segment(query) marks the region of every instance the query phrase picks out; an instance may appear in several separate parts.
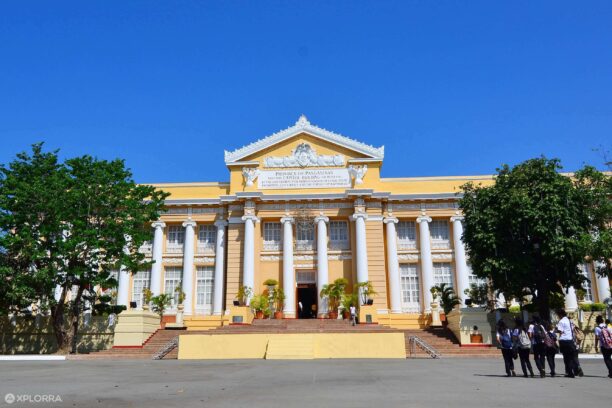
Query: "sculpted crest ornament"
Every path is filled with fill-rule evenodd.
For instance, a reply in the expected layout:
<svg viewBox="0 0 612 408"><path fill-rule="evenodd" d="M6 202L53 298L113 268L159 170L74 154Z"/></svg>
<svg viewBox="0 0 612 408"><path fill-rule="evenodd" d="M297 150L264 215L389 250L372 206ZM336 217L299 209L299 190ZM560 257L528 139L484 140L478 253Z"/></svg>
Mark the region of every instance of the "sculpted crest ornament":
<svg viewBox="0 0 612 408"><path fill-rule="evenodd" d="M344 156L339 154L333 155L318 155L314 149L307 143L300 143L292 152L290 156L281 157L275 156L266 157L264 161L264 166L270 168L307 167L323 167L342 166L345 164L345 160Z"/></svg>

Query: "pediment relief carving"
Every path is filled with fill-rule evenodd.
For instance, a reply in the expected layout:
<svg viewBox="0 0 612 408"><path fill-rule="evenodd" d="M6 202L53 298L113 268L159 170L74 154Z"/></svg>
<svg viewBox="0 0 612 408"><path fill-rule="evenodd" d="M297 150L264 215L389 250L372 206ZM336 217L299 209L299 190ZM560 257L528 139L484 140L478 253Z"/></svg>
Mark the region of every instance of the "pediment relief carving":
<svg viewBox="0 0 612 408"><path fill-rule="evenodd" d="M271 168L289 168L322 167L337 167L344 166L346 161L345 156L340 154L328 155L321 155L317 154L315 149L307 143L303 142L298 145L291 153L289 156L271 156L264 159L264 167Z"/></svg>

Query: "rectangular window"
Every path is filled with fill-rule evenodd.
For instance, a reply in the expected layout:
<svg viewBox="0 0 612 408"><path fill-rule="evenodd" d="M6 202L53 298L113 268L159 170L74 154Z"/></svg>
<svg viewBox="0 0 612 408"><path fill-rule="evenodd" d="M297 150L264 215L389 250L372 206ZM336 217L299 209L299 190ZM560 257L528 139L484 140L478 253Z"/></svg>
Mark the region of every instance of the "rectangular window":
<svg viewBox="0 0 612 408"><path fill-rule="evenodd" d="M583 288L585 292L584 301L587 302L593 302L593 297L592 284L590 272L589 267L587 263L583 263L580 267L582 273L585 278L589 280L583 282Z"/></svg>
<svg viewBox="0 0 612 408"><path fill-rule="evenodd" d="M178 303L178 294L175 288L181 284L182 272L182 268L178 267L166 267L165 270L164 293L169 295L172 299L171 308L175 308Z"/></svg>
<svg viewBox="0 0 612 408"><path fill-rule="evenodd" d="M432 249L446 249L450 248L449 233L449 222L442 220L435 220L430 223L430 232L432 243Z"/></svg>
<svg viewBox="0 0 612 408"><path fill-rule="evenodd" d="M142 308L144 301L144 289L150 287L150 283L151 271L140 271L133 275L132 301L136 302L138 308Z"/></svg>
<svg viewBox="0 0 612 408"><path fill-rule="evenodd" d="M296 249L299 251L309 251L314 249L314 224L308 224L296 223Z"/></svg>
<svg viewBox="0 0 612 408"><path fill-rule="evenodd" d="M214 279L214 268L209 266L205 267L198 267L197 270L196 297L196 308L205 311L205 313L211 313L212 311Z"/></svg>
<svg viewBox="0 0 612 408"><path fill-rule="evenodd" d="M486 284L487 280L483 278L479 278L474 274L472 269L471 264L468 263L468 282L471 288L471 284L475 284L479 286L482 285Z"/></svg>
<svg viewBox="0 0 612 408"><path fill-rule="evenodd" d="M169 226L167 234L167 245L166 252L171 253L178 253L182 252L184 240L184 227L176 225L174 226Z"/></svg>
<svg viewBox="0 0 612 408"><path fill-rule="evenodd" d="M416 226L414 221L400 221L397 225L398 249L408 250L412 249L416 249Z"/></svg>
<svg viewBox="0 0 612 408"><path fill-rule="evenodd" d="M420 312L420 286L417 268L417 264L400 264L400 279L402 302L402 308L404 312L413 312L417 313Z"/></svg>
<svg viewBox="0 0 612 408"><path fill-rule="evenodd" d="M208 224L210 225L200 225L198 231L198 235L197 250L199 253L208 252L214 252L216 243L216 226Z"/></svg>
<svg viewBox="0 0 612 408"><path fill-rule="evenodd" d="M438 287L441 283L445 283L448 286L454 287L453 282L452 272L452 268L450 263L433 263L434 281L434 285Z"/></svg>
<svg viewBox="0 0 612 408"><path fill-rule="evenodd" d="M277 222L266 222L263 224L264 228L264 250L280 250L281 246L281 223Z"/></svg>
<svg viewBox="0 0 612 408"><path fill-rule="evenodd" d="M329 221L330 249L335 250L345 250L350 249L348 230L348 223L345 221Z"/></svg>

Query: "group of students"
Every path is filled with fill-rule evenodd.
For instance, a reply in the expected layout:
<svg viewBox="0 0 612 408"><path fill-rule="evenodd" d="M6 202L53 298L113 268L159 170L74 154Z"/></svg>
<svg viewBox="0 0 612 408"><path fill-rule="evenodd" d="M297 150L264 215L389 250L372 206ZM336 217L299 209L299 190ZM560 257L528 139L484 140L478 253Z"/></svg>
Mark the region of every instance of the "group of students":
<svg viewBox="0 0 612 408"><path fill-rule="evenodd" d="M578 329L570 320L564 310L557 310L560 319L556 326L549 322L542 321L536 315L528 325L519 318L515 319L515 327L511 330L502 319L497 323L497 340L500 345L505 364L506 376L516 376L514 368L514 359L520 358L521 369L524 377L531 377L535 376L529 357L531 352L533 352L535 364L541 378L546 376L545 365L546 361L550 369L550 376L555 378L555 355L560 352L563 356L565 368L565 377L573 378L577 376L582 377L584 374L578 358L579 348ZM601 350L608 373L608 377L612 379L612 326L609 320L604 321L603 316L597 316L595 332L595 351Z"/></svg>

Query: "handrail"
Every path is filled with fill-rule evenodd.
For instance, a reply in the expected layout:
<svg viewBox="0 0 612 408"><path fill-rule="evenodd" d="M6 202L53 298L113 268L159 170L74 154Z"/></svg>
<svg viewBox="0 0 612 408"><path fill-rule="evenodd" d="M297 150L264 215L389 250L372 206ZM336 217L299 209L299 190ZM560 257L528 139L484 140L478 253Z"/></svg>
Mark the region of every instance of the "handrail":
<svg viewBox="0 0 612 408"><path fill-rule="evenodd" d="M411 357L416 357L416 348L417 346L428 354L434 359L440 358L441 356L434 348L417 336L409 336L409 340L410 352Z"/></svg>
<svg viewBox="0 0 612 408"><path fill-rule="evenodd" d="M178 347L179 336L175 336L169 341L159 350L153 355L152 359L155 360L160 360L173 350L174 348Z"/></svg>

